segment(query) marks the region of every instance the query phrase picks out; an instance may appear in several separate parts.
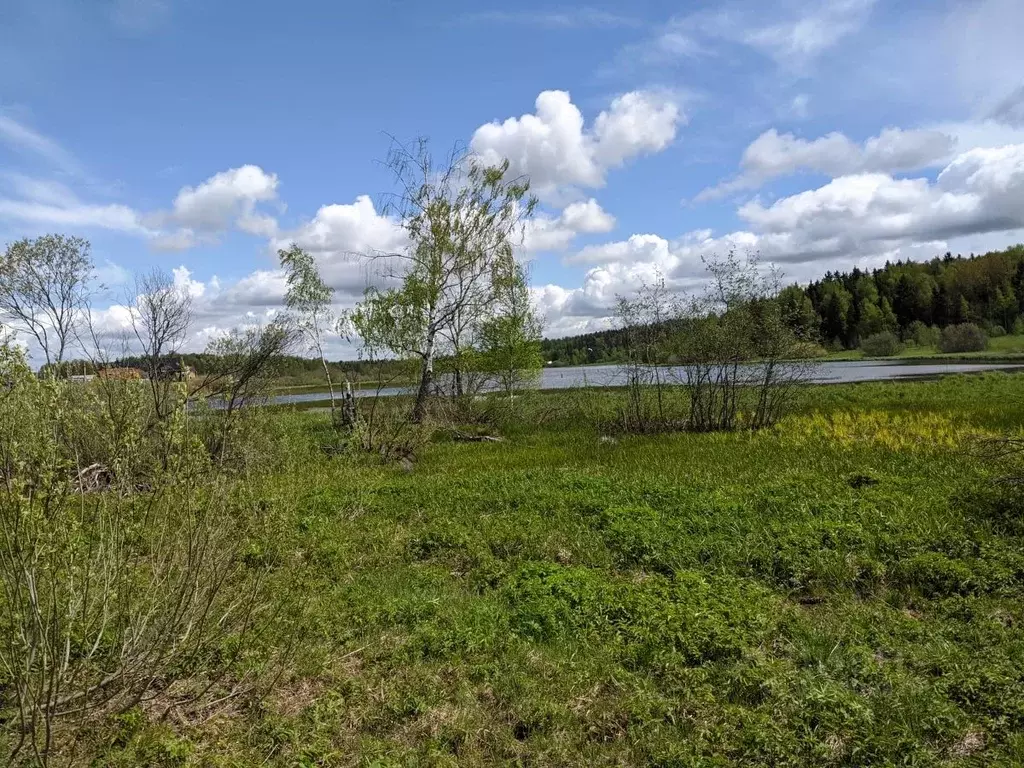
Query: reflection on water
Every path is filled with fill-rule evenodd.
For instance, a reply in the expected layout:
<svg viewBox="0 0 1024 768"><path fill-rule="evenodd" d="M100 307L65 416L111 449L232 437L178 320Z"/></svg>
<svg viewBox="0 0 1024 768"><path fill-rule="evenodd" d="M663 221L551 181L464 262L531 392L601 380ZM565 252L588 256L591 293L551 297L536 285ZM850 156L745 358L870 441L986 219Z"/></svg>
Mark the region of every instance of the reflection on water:
<svg viewBox="0 0 1024 768"><path fill-rule="evenodd" d="M809 380L820 383L847 383L890 380L912 377L941 375L1021 368L1021 365L1009 363L949 363L893 361L837 361L833 362L813 362L805 365ZM587 386L619 386L626 383L622 367L612 365L579 367L548 368L543 371L539 389L562 389ZM289 404L326 401L328 397L325 392L277 395L270 400L274 404ZM411 393L415 388L390 387L380 390L379 394L388 396ZM685 381L685 370L677 367L666 367L670 377L678 381ZM357 398L378 394L376 388L356 391Z"/></svg>

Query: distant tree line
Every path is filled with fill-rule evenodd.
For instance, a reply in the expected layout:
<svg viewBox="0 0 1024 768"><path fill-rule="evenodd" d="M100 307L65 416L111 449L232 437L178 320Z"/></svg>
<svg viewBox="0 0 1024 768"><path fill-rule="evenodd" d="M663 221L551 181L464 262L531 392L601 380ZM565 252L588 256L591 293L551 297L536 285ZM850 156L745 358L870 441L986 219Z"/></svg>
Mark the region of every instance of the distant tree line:
<svg viewBox="0 0 1024 768"><path fill-rule="evenodd" d="M907 341L921 325L940 328L972 322L994 335L1022 330L1019 322L1024 314L1024 244L1004 250L966 258L948 253L925 263L905 262L890 263L869 273L855 268L847 273L828 273L823 279L803 288L792 286L783 292L783 299L791 324L817 336L825 344L853 349L866 337L882 331L891 331Z"/></svg>
<svg viewBox="0 0 1024 768"><path fill-rule="evenodd" d="M831 272L806 286L790 285L779 296L786 322L798 338L834 348L853 349L877 334L888 332L903 341L920 342L922 337L934 340L938 334L922 334L922 329L940 329L967 323L977 325L991 335L1024 332L1024 245L1016 245L1005 250L969 256L946 254L926 262L899 261L869 272L855 268L848 272ZM628 358L628 333L620 327L597 332L541 341L541 357L554 365L579 365L591 363L624 363ZM382 374L389 378L403 370L401 361L364 360L327 362L330 374L340 380L377 381ZM279 362L278 373L282 380L309 381L324 376L321 359L288 355ZM217 355L204 352L175 355L202 376L218 369ZM94 373L94 365L90 361L72 360L60 364L63 373ZM121 357L111 364L146 369L145 357ZM447 354L437 358L442 368L450 368Z"/></svg>
<svg viewBox="0 0 1024 768"><path fill-rule="evenodd" d="M965 257L949 253L926 262L899 261L872 271L831 272L806 286L792 285L782 290L779 297L786 322L799 339L838 349L857 349L865 339L887 331L903 341L916 342L938 336L926 331L973 323L992 336L1024 332L1024 244L1003 250ZM625 331L619 328L542 342L544 360L559 365L623 362L627 356L628 339Z"/></svg>
<svg viewBox="0 0 1024 768"><path fill-rule="evenodd" d="M128 367L146 370L149 362L144 356L123 356L105 363L77 359L51 365L57 375L94 374L98 367ZM323 378L323 367L320 358L308 358L295 355L290 355L279 358L276 368L278 377L283 379L308 380ZM343 380L347 378L354 381L376 380L381 364L360 360L327 362L332 375ZM165 356L162 362L173 363L178 361L192 368L200 377L219 371L222 364L221 356L210 352L195 353L183 352Z"/></svg>

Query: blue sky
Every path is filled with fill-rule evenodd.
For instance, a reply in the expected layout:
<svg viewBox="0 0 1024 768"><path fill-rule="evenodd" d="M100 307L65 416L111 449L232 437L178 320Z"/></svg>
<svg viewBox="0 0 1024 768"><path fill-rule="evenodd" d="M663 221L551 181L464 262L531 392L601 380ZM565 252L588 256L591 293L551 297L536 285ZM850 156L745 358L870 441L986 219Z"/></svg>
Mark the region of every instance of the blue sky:
<svg viewBox="0 0 1024 768"><path fill-rule="evenodd" d="M606 326L614 298L659 273L681 291L700 282L700 255L735 248L758 250L794 281L816 277L828 269L998 247L1024 239L1024 55L1015 36L1024 26L1024 5L1015 0L806 0L600 4L374 2L362 4L309 0L287 4L258 0L4 0L0 7L0 241L58 230L88 237L109 294L99 303L113 329L127 317L121 305L131 273L161 265L193 290L199 312L191 346L198 347L227 327L264 318L277 307L283 290L274 249L293 240L315 252L341 303L351 305L371 277L351 253L401 247L401 234L378 204L392 183L381 165L391 134L403 139L426 135L440 152L460 141L488 160L508 159L533 179L544 205L524 244L536 297L552 336Z"/></svg>

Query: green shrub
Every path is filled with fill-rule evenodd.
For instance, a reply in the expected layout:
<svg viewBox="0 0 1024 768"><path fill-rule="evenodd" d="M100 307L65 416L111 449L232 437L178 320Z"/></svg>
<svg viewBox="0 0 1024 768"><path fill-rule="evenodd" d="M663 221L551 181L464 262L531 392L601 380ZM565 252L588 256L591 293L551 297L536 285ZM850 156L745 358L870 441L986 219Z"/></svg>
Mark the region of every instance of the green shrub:
<svg viewBox="0 0 1024 768"><path fill-rule="evenodd" d="M896 335L888 331L885 331L869 336L862 341L861 346L861 350L867 355L873 357L888 357L896 355L903 350L903 346Z"/></svg>
<svg viewBox="0 0 1024 768"><path fill-rule="evenodd" d="M813 359L823 357L829 355L829 350L817 343L805 341L801 341L793 345L791 349L790 356L796 359Z"/></svg>
<svg viewBox="0 0 1024 768"><path fill-rule="evenodd" d="M939 350L944 353L956 353L982 351L988 347L988 336L976 325L970 322L946 327L941 332L939 342Z"/></svg>
<svg viewBox="0 0 1024 768"><path fill-rule="evenodd" d="M615 554L618 561L625 567L641 567L656 571L664 571L668 572L672 570L665 562L671 542L670 538L659 513L647 507L637 506L635 507L614 507L606 510L603 516L603 531L606 543Z"/></svg>
<svg viewBox="0 0 1024 768"><path fill-rule="evenodd" d="M987 335L991 338L998 338L1006 335L1006 331L1004 327L1000 325L994 324L986 329Z"/></svg>
<svg viewBox="0 0 1024 768"><path fill-rule="evenodd" d="M927 347L936 346L939 340L940 332L938 328L934 326L929 326L921 321L914 321L908 328L905 338L914 344L921 347Z"/></svg>
<svg viewBox="0 0 1024 768"><path fill-rule="evenodd" d="M211 694L253 648L255 617L272 613L263 589L270 567L246 556L253 513L246 486L231 475L218 474L195 430L195 419L180 397L164 422L153 423L142 389L131 382L78 383L33 377L18 349L0 343L0 595L0 635L11 641L0 645L0 756L7 752L8 764L20 764L27 753L43 765L109 714L128 709L173 685L177 700L195 702ZM251 656L243 661L255 680L257 661Z"/></svg>

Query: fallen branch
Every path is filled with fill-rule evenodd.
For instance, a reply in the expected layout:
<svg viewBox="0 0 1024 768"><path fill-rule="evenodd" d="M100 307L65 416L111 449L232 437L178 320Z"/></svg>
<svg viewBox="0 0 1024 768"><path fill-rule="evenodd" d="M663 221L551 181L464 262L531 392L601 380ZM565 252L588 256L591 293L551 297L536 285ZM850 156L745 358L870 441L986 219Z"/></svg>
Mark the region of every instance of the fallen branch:
<svg viewBox="0 0 1024 768"><path fill-rule="evenodd" d="M78 474L77 483L79 492L83 493L99 491L108 488L113 484L114 478L113 473L105 466L99 463L95 463L81 470Z"/></svg>
<svg viewBox="0 0 1024 768"><path fill-rule="evenodd" d="M451 430L453 440L468 442L503 442L504 438L498 436L482 435L474 435L455 430Z"/></svg>

